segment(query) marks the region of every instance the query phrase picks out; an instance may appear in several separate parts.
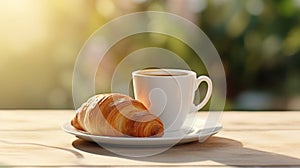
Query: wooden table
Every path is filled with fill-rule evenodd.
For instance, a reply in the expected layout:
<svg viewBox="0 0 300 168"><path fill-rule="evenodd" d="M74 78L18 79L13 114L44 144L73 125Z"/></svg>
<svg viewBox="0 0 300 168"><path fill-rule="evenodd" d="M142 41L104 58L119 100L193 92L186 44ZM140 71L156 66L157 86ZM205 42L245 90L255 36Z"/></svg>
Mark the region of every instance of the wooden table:
<svg viewBox="0 0 300 168"><path fill-rule="evenodd" d="M176 146L163 153L154 156L141 158L131 158L119 156L100 147L96 144L77 139L76 137L65 133L61 129L61 124L71 119L74 114L73 110L1 110L0 115L0 166L9 167L99 167L206 167L300 167L300 112L224 112L222 122L224 128L222 131L210 138L204 143L195 142L183 145Z"/></svg>

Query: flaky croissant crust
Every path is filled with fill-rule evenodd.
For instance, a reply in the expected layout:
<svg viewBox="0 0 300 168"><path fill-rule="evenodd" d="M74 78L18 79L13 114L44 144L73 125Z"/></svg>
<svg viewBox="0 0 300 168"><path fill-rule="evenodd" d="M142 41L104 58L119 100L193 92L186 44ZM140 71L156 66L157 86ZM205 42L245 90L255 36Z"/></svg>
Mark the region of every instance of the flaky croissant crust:
<svg viewBox="0 0 300 168"><path fill-rule="evenodd" d="M141 137L158 136L162 136L164 132L164 128L163 124L159 118L150 113L144 105L140 102L128 96L121 94L114 93L110 94L101 94L93 96L78 109L75 116L71 121L71 125L75 127L76 129L88 132L89 133L97 135L110 136L128 136Z"/></svg>

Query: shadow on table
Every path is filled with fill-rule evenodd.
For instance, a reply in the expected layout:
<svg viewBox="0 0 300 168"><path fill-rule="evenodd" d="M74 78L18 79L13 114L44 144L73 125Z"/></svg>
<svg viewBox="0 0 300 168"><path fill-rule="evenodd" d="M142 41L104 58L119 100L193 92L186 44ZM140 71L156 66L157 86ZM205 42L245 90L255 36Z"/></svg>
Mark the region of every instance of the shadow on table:
<svg viewBox="0 0 300 168"><path fill-rule="evenodd" d="M248 148L243 147L242 143L238 141L231 139L214 136L211 137L204 143L195 142L187 144L175 146L164 152L153 156L143 157L132 157L128 158L134 160L155 162L164 163L183 163L205 161L212 161L217 162L223 165L234 166L244 166L248 165L255 166L261 166L266 165L271 166L273 165L285 167L288 166L300 166L300 159L275 153L262 151L254 149ZM91 142L78 139L72 143L73 147L82 151L94 154L110 156L115 157L123 157L105 149L101 147L98 144ZM146 149L133 148L115 147L115 149L119 149L124 152L138 152L138 150L144 150Z"/></svg>

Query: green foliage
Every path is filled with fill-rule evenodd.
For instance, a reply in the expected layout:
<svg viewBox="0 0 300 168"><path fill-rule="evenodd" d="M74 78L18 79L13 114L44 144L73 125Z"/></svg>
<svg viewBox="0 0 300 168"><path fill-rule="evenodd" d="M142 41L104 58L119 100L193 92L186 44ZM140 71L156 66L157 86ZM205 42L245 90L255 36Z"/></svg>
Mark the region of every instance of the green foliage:
<svg viewBox="0 0 300 168"><path fill-rule="evenodd" d="M122 15L134 12L151 10L171 12L186 18L198 25L208 36L218 50L225 68L228 88L227 103L226 110L253 110L300 109L300 60L300 0L208 0L186 1L140 0L90 0L82 1L64 0L38 1L28 0L24 3L20 4L13 1L0 1L1 18L3 22L0 33L1 54L0 71L2 82L0 86L0 108L73 108L72 95L71 90L73 65L80 48L92 33L109 21ZM178 55L189 64L189 66L199 74L207 73L201 61L188 46L176 39L161 35L151 33L130 37L118 43L107 53L104 63L106 71L98 70L96 86L99 92L109 91L109 82L114 69L121 60L134 51L146 47L161 47L171 51ZM159 26L168 26L161 22ZM123 31L121 26L118 31Z"/></svg>

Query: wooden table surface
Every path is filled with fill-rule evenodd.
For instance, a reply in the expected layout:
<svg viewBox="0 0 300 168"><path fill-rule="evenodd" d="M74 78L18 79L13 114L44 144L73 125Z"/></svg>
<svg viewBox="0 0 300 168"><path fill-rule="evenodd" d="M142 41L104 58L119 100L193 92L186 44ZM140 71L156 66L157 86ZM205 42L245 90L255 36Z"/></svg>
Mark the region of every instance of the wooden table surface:
<svg viewBox="0 0 300 168"><path fill-rule="evenodd" d="M216 167L300 167L300 112L224 112L222 122L223 130L217 134L211 137L204 143L195 142L183 145L174 146L169 150L154 156L138 158L132 158L120 156L110 152L93 143L77 139L77 138L62 131L61 124L71 119L74 114L73 110L1 110L0 115L0 167L109 167Z"/></svg>

